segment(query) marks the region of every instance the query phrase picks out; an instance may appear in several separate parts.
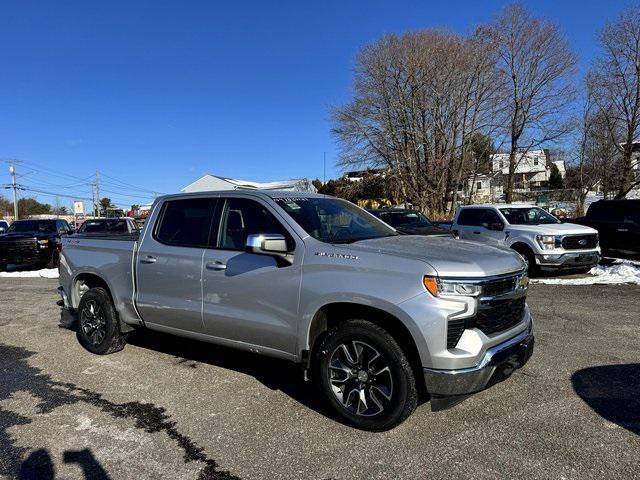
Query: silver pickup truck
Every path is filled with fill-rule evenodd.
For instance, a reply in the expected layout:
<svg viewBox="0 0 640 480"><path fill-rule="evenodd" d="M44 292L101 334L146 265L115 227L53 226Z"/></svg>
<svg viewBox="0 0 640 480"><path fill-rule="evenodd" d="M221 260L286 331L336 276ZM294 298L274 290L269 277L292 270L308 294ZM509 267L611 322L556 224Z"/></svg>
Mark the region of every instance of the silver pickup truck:
<svg viewBox="0 0 640 480"><path fill-rule="evenodd" d="M338 414L354 426L370 430L385 430L399 424L413 412L420 398L430 398L433 409L447 408L511 374L530 359L534 342L532 321L525 299L528 280L523 259L511 250L448 238L401 235L371 214L348 202L323 195L270 191L237 191L172 195L158 198L140 235L64 237L60 263L60 303L78 314L78 340L88 351L103 355L123 349L129 331L146 328L287 359L300 364Z"/></svg>

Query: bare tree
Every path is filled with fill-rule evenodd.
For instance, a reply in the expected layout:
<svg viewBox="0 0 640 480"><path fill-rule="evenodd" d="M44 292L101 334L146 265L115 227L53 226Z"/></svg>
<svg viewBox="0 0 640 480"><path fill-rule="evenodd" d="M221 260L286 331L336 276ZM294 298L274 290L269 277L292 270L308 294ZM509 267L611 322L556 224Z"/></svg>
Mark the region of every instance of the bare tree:
<svg viewBox="0 0 640 480"><path fill-rule="evenodd" d="M609 182L609 172L615 171L616 162L619 156L616 146L612 141L608 129L608 112L599 109L593 98L593 91L587 88L576 138L575 156L572 167L567 173L567 186L576 190L576 216L584 215L586 199L589 192L594 190L599 184L601 188L606 189Z"/></svg>
<svg viewBox="0 0 640 480"><path fill-rule="evenodd" d="M480 32L488 37L498 48L498 67L502 73L507 90L505 107L509 118L506 130L506 142L509 146L509 170L506 183L506 202L512 201L516 168L523 157L532 149L559 139L570 131L571 125L562 114L574 98L574 90L571 82L576 63L576 58L558 27L549 21L535 18L520 3L509 6L490 25L480 28Z"/></svg>
<svg viewBox="0 0 640 480"><path fill-rule="evenodd" d="M499 89L495 67L495 49L480 36L465 38L448 32L428 30L398 36L389 35L363 49L356 60L354 97L348 104L333 109L334 133L341 148L341 165L385 168L399 196L419 208L437 214L449 213L454 209L456 190L471 167L469 145L473 133L490 131L497 115Z"/></svg>
<svg viewBox="0 0 640 480"><path fill-rule="evenodd" d="M589 83L601 111L607 113L605 118L612 140L622 155L616 198L624 198L630 190L640 184L640 175L636 176L637 169L633 159L634 144L640 140L640 6L626 10L615 22L607 24L598 34L602 52L595 62L589 76Z"/></svg>

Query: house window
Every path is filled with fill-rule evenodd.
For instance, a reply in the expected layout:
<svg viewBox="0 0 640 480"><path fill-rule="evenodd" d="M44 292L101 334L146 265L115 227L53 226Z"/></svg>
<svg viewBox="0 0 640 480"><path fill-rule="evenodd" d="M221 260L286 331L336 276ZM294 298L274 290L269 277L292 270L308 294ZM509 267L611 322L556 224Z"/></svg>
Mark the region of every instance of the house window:
<svg viewBox="0 0 640 480"><path fill-rule="evenodd" d="M477 182L477 188L478 190L482 189L482 182L478 181L480 182Z"/></svg>
<svg viewBox="0 0 640 480"><path fill-rule="evenodd" d="M501 159L499 162L499 168L502 169L504 168L504 163Z"/></svg>
<svg viewBox="0 0 640 480"><path fill-rule="evenodd" d="M538 166L537 165L539 164L539 160L538 157L535 157L534 160L534 165Z"/></svg>

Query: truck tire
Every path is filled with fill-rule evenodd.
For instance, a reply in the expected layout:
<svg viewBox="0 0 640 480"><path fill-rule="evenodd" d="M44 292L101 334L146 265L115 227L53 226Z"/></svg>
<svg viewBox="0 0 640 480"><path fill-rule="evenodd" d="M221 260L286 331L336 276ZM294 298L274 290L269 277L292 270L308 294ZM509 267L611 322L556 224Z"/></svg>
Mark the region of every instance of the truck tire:
<svg viewBox="0 0 640 480"><path fill-rule="evenodd" d="M527 265L527 270L529 277L535 277L539 270L536 264L535 259L535 255L528 246L517 246L511 248L522 256L525 261Z"/></svg>
<svg viewBox="0 0 640 480"><path fill-rule="evenodd" d="M57 252L53 252L51 257L47 263L46 262L45 268L50 269L57 268L59 264L59 255Z"/></svg>
<svg viewBox="0 0 640 480"><path fill-rule="evenodd" d="M126 343L126 336L121 333L115 309L111 298L105 289L101 287L91 289L82 295L78 308L77 338L80 344L91 353L102 355L110 354L122 350Z"/></svg>
<svg viewBox="0 0 640 480"><path fill-rule="evenodd" d="M387 331L371 322L360 319L353 319L342 323L328 333L315 355L314 370L314 378L318 387L331 407L350 424L363 430L376 431L388 430L402 423L417 408L418 394L414 374L405 354L395 340Z"/></svg>

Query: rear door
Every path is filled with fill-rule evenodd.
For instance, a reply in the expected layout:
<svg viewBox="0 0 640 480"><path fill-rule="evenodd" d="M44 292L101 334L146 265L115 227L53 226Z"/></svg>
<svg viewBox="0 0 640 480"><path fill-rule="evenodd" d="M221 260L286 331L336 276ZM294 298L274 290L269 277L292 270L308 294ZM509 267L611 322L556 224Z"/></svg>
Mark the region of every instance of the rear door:
<svg viewBox="0 0 640 480"><path fill-rule="evenodd" d="M298 299L300 287L302 258L304 247L301 240L285 226L283 219L267 204L261 200L239 197L228 197L220 200L218 228L215 247L206 251L204 257L203 282L203 313L205 332L213 336L291 354L295 352L298 321ZM270 256L245 252L246 239L249 234L281 234L285 236L294 260L293 264L285 264Z"/></svg>
<svg viewBox="0 0 640 480"><path fill-rule="evenodd" d="M474 231L478 231L476 227L479 225L479 216L476 208L464 208L460 210L455 228L460 239L469 240L474 240ZM475 240L479 240L479 238L475 238Z"/></svg>
<svg viewBox="0 0 640 480"><path fill-rule="evenodd" d="M501 223L504 227L504 223L495 210L488 208L468 208L461 211L459 216L458 225L460 239L473 240L499 246L504 238L504 234L502 230L492 230L487 227L492 224L496 224Z"/></svg>
<svg viewBox="0 0 640 480"><path fill-rule="evenodd" d="M138 253L136 269L138 290L136 302L143 320L147 323L167 328L197 332L203 332L202 315L202 261L205 250L209 243L213 214L216 203L215 199L203 197L199 198L188 198L167 200L162 206L160 213L152 231L145 235Z"/></svg>

